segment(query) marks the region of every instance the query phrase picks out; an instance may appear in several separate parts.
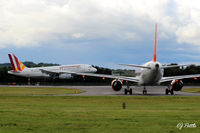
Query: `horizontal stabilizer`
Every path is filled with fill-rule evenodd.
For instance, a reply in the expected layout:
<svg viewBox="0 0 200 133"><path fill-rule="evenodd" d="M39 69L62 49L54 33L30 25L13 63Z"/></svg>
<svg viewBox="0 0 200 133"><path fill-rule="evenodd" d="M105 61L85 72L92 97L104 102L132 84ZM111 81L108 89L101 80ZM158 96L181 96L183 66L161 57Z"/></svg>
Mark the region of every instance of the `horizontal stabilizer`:
<svg viewBox="0 0 200 133"><path fill-rule="evenodd" d="M118 64L120 65L125 66L136 67L141 68L152 69L150 67L138 65L132 64Z"/></svg>
<svg viewBox="0 0 200 133"><path fill-rule="evenodd" d="M185 66L190 66L188 65L169 65L167 66L162 66L161 69L172 68Z"/></svg>

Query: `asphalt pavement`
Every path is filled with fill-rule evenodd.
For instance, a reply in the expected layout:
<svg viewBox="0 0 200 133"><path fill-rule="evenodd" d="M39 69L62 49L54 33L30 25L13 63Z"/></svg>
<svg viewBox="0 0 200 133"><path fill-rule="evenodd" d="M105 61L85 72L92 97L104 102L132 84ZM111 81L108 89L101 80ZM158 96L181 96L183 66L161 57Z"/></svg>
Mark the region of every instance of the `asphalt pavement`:
<svg viewBox="0 0 200 133"><path fill-rule="evenodd" d="M68 86L66 87L80 89L85 91L84 93L74 94L73 95L91 96L117 96L121 95L125 96L124 93L124 87L118 92L112 90L111 86ZM168 87L164 86L146 86L147 92L147 96L165 96L165 89ZM141 86L130 86L132 87L129 87L133 89L133 93L132 95L137 96L141 96L143 91L143 87ZM200 93L191 93L179 91L174 91L174 95L179 96L200 96ZM186 86L182 88L200 88L200 86ZM130 95L126 95L129 96L131 96ZM170 94L169 95L170 97Z"/></svg>
<svg viewBox="0 0 200 133"><path fill-rule="evenodd" d="M84 91L83 93L71 94L48 95L30 95L33 96L70 96L68 95L73 96L144 96L142 93L144 87L140 86L130 86L130 89L131 87L133 91L131 92L134 94L130 95L124 95L124 90L125 86L119 91L117 92L113 90L111 86L13 86L16 87L45 87L62 88L72 88L79 89ZM166 86L146 86L147 91L147 95L145 96L166 96L165 93ZM180 91L174 91L174 95L177 96L200 96L200 93L192 93ZM186 88L200 88L200 86L184 86L183 89ZM171 96L171 94L167 95L170 96ZM27 96L29 96L28 94Z"/></svg>

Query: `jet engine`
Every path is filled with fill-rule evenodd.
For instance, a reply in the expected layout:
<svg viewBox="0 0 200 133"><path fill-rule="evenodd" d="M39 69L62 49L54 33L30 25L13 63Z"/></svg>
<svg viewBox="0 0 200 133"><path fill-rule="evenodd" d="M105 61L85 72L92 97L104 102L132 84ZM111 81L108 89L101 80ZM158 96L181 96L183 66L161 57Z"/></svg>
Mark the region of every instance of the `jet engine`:
<svg viewBox="0 0 200 133"><path fill-rule="evenodd" d="M182 89L183 85L183 84L182 80L173 80L170 85L171 85L171 89L175 91L180 91Z"/></svg>
<svg viewBox="0 0 200 133"><path fill-rule="evenodd" d="M72 79L74 77L70 74L59 74L58 78L61 79Z"/></svg>
<svg viewBox="0 0 200 133"><path fill-rule="evenodd" d="M122 87L122 82L119 80L116 79L112 81L111 84L113 90L116 91L120 91Z"/></svg>

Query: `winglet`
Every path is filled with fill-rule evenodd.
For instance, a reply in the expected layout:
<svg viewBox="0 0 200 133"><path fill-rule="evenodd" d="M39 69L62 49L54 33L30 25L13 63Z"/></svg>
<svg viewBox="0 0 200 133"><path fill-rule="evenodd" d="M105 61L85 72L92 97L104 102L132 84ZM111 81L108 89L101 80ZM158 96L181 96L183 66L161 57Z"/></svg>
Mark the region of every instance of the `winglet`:
<svg viewBox="0 0 200 133"><path fill-rule="evenodd" d="M157 59L156 55L157 51L156 53L157 41L157 24L155 24L155 34L154 47L153 60L153 62L156 62L156 57Z"/></svg>

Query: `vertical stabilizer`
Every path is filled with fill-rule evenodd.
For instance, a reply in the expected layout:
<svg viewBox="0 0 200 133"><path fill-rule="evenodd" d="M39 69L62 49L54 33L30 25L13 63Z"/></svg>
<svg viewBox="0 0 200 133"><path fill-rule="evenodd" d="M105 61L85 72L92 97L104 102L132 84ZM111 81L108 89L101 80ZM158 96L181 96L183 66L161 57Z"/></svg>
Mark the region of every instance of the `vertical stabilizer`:
<svg viewBox="0 0 200 133"><path fill-rule="evenodd" d="M155 24L155 34L154 47L153 60L153 62L156 62L157 56L156 58L157 54L157 24Z"/></svg>
<svg viewBox="0 0 200 133"><path fill-rule="evenodd" d="M17 57L13 54L8 54L12 67L14 72L22 71L27 67L20 61L19 61Z"/></svg>

